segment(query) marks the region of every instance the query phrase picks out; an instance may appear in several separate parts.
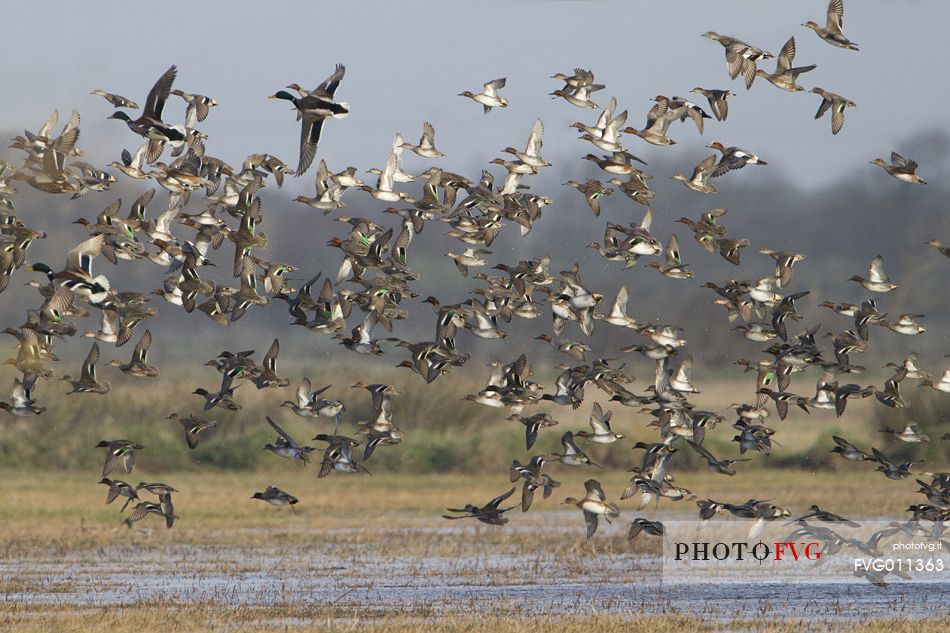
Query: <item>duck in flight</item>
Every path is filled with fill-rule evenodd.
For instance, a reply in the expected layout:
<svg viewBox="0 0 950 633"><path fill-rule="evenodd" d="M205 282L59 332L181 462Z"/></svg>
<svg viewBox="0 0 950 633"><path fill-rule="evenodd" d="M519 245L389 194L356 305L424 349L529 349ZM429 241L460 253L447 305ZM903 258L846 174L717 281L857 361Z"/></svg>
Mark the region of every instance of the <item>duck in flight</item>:
<svg viewBox="0 0 950 633"><path fill-rule="evenodd" d="M299 162L295 173L298 177L307 171L314 158L324 122L327 118L343 118L349 114L350 108L348 103L334 101L335 93L345 73L345 65L337 64L334 73L312 91L299 90L303 96L296 97L282 89L268 98L291 101L300 115L301 120L300 153Z"/></svg>

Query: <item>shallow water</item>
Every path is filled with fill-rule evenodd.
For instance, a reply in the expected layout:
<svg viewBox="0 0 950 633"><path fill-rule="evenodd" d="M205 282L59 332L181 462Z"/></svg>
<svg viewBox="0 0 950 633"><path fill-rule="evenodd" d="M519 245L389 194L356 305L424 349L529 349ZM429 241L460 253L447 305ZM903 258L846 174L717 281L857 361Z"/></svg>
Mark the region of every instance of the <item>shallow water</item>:
<svg viewBox="0 0 950 633"><path fill-rule="evenodd" d="M529 615L586 614L689 614L724 620L740 617L849 619L879 617L924 618L947 614L950 603L950 584L918 584L897 580L884 589L866 584L708 584L662 585L658 576L659 558L644 554L601 552L593 556L587 547L556 556L538 548L523 552L523 544L490 542L482 528L448 526L426 530L424 537L439 543L406 549L406 530L349 530L348 539L320 540L320 535L302 545L276 542L265 531L253 536L254 545L193 545L165 543L135 547L119 544L71 552L55 559L45 549L0 561L0 576L5 582L0 601L15 602L24 607L45 605L96 607L153 602L209 602L226 608L285 604L330 606L371 616L401 612L457 613L496 612ZM557 536L566 528L563 521L545 521L548 527L534 526ZM444 544L462 540L464 552L446 556ZM569 523L575 534L579 526Z"/></svg>

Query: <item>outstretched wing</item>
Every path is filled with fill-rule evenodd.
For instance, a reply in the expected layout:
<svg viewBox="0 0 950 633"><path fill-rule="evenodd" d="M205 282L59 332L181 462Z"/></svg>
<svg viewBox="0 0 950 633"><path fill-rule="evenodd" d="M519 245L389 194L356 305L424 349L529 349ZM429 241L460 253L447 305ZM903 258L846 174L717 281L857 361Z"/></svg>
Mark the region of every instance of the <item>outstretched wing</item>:
<svg viewBox="0 0 950 633"><path fill-rule="evenodd" d="M161 119L164 106L168 97L173 83L177 74L177 68L173 64L157 81L148 94L143 112L143 116L150 116L157 119Z"/></svg>

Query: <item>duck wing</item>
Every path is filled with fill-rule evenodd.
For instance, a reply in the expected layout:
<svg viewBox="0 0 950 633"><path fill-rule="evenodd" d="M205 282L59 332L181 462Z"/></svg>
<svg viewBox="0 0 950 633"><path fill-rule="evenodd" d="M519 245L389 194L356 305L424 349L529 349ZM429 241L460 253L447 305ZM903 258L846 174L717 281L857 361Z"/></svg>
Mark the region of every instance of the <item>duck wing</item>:
<svg viewBox="0 0 950 633"><path fill-rule="evenodd" d="M584 485L589 497L595 500L603 502L607 498L599 481L592 479L588 479Z"/></svg>
<svg viewBox="0 0 950 633"><path fill-rule="evenodd" d="M334 72L323 82L316 88L314 92L322 93L331 99L333 99L336 91L345 74L345 65L337 63Z"/></svg>
<svg viewBox="0 0 950 633"><path fill-rule="evenodd" d="M827 12L826 29L830 34L842 35L843 19L844 8L843 4L843 0L830 0Z"/></svg>
<svg viewBox="0 0 950 633"><path fill-rule="evenodd" d="M793 61L796 54L796 46L794 36L791 36L783 46L777 58L775 75L781 75L788 71L792 66Z"/></svg>
<svg viewBox="0 0 950 633"><path fill-rule="evenodd" d="M173 83L177 75L177 68L173 64L157 81L149 92L145 104L142 117L152 117L156 119L161 120L163 110L171 89Z"/></svg>
<svg viewBox="0 0 950 633"><path fill-rule="evenodd" d="M82 242L67 253L67 270L76 273L80 273L91 277L91 264L94 257L100 254L105 240L105 234L100 234Z"/></svg>
<svg viewBox="0 0 950 633"><path fill-rule="evenodd" d="M300 142L300 152L298 166L296 172L297 175L301 175L309 168L315 156L317 145L321 135L324 118L305 114L302 118Z"/></svg>
<svg viewBox="0 0 950 633"><path fill-rule="evenodd" d="M505 87L506 83L506 78L502 77L483 84L483 91L486 96L497 97L497 90Z"/></svg>
<svg viewBox="0 0 950 633"><path fill-rule="evenodd" d="M276 362L279 351L279 342L277 338L275 338L268 351L263 358L262 364L267 371L274 373L276 373Z"/></svg>
<svg viewBox="0 0 950 633"><path fill-rule="evenodd" d="M146 363L148 351L152 343L152 335L150 330L146 330L134 348L132 356L133 360L144 365Z"/></svg>
<svg viewBox="0 0 950 633"><path fill-rule="evenodd" d="M887 282L888 280L887 276L883 268L883 260L882 256L878 255L872 261L869 266L869 277L871 282Z"/></svg>
<svg viewBox="0 0 950 633"><path fill-rule="evenodd" d="M281 437L288 443L288 445L294 448L299 448L299 445L294 441L292 437L288 434L271 418L268 415L266 418L268 422L277 433Z"/></svg>
<svg viewBox="0 0 950 633"><path fill-rule="evenodd" d="M99 360L100 356L100 349L98 343L94 342L87 356L82 365L81 376L82 381L86 381L94 383L96 382L96 371L95 367Z"/></svg>
<svg viewBox="0 0 950 633"><path fill-rule="evenodd" d="M597 515L590 512L584 510L584 516L587 528L587 539L592 538L596 531L598 526L598 519Z"/></svg>
<svg viewBox="0 0 950 633"><path fill-rule="evenodd" d="M499 496L491 500L486 506L497 510L500 504L512 495L517 488L513 487L511 489Z"/></svg>

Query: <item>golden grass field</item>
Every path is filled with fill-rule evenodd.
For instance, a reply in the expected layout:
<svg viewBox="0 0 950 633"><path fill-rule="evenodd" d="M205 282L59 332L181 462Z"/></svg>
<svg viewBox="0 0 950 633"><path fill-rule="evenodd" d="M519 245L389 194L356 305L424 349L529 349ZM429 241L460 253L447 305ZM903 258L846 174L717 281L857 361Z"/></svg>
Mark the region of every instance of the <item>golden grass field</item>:
<svg viewBox="0 0 950 633"><path fill-rule="evenodd" d="M158 478L181 491L174 496L176 513L180 518L167 537L177 542L203 542L209 529L225 539L244 530L277 529L293 533L383 525L387 527L439 526L444 508L469 502L481 504L511 487L506 470L483 476L455 474L350 476L332 476L318 481L314 467L283 463L270 468L246 472L165 472ZM128 531L121 522L116 504L105 506L106 485L96 485L99 473L0 471L9 490L0 499L0 534L5 552L21 547L93 546L137 539L154 516ZM798 470L754 470L727 477L700 471L677 474L677 483L705 497L737 502L750 498L771 498L784 507L803 512L811 504L834 508L858 518L902 517L917 485L909 480L894 482L864 468L859 472L813 472ZM609 497L616 500L630 476L622 472L552 466L552 473L562 483L550 500L538 500L531 513L565 509L557 504L567 496L581 496L585 478L598 477ZM252 493L273 484L301 498L295 513L249 499ZM664 499L659 507L662 512L682 518L695 515L696 506L689 501L671 502ZM131 483L155 480L136 469L131 475L118 475ZM577 537L584 537L583 517L577 511ZM149 530L148 538L164 538L165 530ZM633 518L629 501L620 504Z"/></svg>

